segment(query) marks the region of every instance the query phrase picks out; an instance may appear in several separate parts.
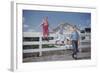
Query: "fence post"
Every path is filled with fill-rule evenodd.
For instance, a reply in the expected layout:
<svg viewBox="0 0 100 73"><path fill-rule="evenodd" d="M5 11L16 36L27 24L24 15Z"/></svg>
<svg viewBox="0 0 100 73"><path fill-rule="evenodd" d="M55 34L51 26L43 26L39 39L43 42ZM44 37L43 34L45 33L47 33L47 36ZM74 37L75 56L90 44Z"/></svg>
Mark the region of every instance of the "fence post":
<svg viewBox="0 0 100 73"><path fill-rule="evenodd" d="M39 56L42 56L42 50L41 52L42 46L42 36L40 34L39 39L39 47L40 51L39 52Z"/></svg>

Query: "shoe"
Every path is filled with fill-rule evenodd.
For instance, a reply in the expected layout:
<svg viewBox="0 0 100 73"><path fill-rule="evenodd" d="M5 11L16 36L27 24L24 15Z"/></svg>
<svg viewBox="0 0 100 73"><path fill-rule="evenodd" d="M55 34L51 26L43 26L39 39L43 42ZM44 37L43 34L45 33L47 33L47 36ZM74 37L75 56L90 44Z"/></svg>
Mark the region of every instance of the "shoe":
<svg viewBox="0 0 100 73"><path fill-rule="evenodd" d="M74 55L74 59L77 60L77 55Z"/></svg>
<svg viewBox="0 0 100 73"><path fill-rule="evenodd" d="M73 54L72 53L72 58L76 60L77 60L77 55Z"/></svg>
<svg viewBox="0 0 100 73"><path fill-rule="evenodd" d="M72 58L74 59L74 54L72 54Z"/></svg>

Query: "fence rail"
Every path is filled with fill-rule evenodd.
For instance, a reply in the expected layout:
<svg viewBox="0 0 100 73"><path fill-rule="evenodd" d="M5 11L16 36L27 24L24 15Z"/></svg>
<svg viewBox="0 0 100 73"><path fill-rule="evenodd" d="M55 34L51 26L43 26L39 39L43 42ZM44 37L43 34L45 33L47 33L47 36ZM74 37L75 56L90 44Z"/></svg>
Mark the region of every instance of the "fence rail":
<svg viewBox="0 0 100 73"><path fill-rule="evenodd" d="M23 45L36 45L40 44L40 42L36 41L35 42L33 41L26 42L28 41L24 42L23 41ZM48 41L50 42L45 41L41 43L43 44L55 44L55 41ZM81 40L81 44L83 42L90 42L90 40Z"/></svg>
<svg viewBox="0 0 100 73"><path fill-rule="evenodd" d="M26 49L22 52L25 53L30 53L39 52L48 51L52 51L61 50L72 49L72 48L73 47L68 45L63 47L57 48L48 48L36 49ZM92 47L90 45L80 45L79 48L83 48Z"/></svg>

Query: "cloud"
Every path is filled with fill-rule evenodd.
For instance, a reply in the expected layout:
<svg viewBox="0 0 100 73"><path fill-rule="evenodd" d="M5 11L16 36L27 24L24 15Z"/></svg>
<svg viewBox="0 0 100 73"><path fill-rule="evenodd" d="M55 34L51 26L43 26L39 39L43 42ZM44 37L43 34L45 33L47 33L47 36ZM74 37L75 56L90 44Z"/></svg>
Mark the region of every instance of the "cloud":
<svg viewBox="0 0 100 73"><path fill-rule="evenodd" d="M35 32L35 30L33 29L28 29L27 32Z"/></svg>
<svg viewBox="0 0 100 73"><path fill-rule="evenodd" d="M23 24L24 29L25 28L29 28L29 25L25 23L25 17L22 18Z"/></svg>
<svg viewBox="0 0 100 73"><path fill-rule="evenodd" d="M26 20L24 16L22 19L23 23L23 27L25 32L36 32L32 27L32 25L26 23Z"/></svg>
<svg viewBox="0 0 100 73"><path fill-rule="evenodd" d="M30 26L26 24L23 24L24 29L25 28L28 28Z"/></svg>

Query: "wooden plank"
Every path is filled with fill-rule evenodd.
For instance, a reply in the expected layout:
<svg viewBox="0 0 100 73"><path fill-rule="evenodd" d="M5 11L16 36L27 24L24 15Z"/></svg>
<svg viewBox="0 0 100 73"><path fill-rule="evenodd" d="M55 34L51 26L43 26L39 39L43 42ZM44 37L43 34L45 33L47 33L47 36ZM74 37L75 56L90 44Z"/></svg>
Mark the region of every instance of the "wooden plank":
<svg viewBox="0 0 100 73"><path fill-rule="evenodd" d="M64 47L56 48L48 48L36 49L29 49L23 50L23 53L30 53L37 52L50 51L61 50L72 49L70 46L70 48L66 48L64 45ZM83 46L79 46L79 48L86 48L91 46L89 45L85 45Z"/></svg>
<svg viewBox="0 0 100 73"><path fill-rule="evenodd" d="M38 52L43 51L41 52L46 51L50 51L61 50L65 50L67 48L43 48L41 49L33 49L23 50L23 53L27 53Z"/></svg>
<svg viewBox="0 0 100 73"><path fill-rule="evenodd" d="M55 41L48 41L50 42L46 41L39 41L37 42L31 41L27 42L23 42L23 45L39 45L40 43L43 44L55 44ZM90 42L92 40L82 40L79 42Z"/></svg>

